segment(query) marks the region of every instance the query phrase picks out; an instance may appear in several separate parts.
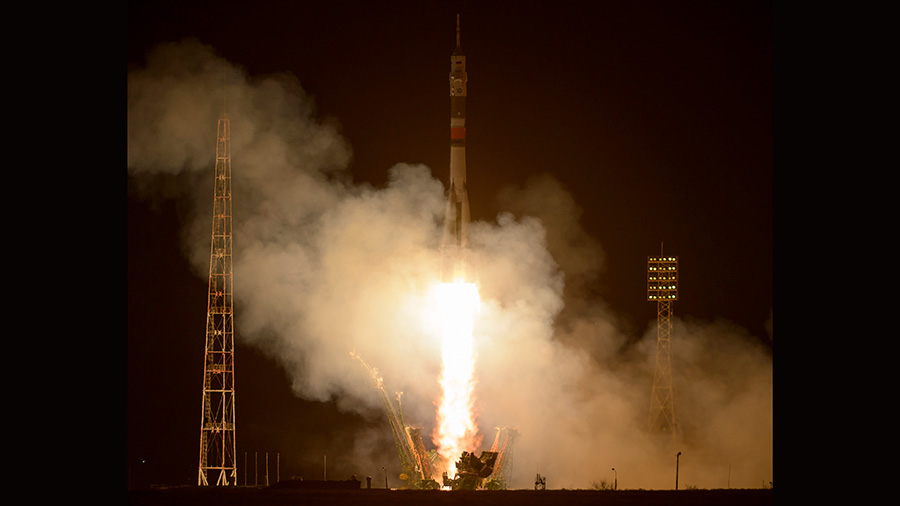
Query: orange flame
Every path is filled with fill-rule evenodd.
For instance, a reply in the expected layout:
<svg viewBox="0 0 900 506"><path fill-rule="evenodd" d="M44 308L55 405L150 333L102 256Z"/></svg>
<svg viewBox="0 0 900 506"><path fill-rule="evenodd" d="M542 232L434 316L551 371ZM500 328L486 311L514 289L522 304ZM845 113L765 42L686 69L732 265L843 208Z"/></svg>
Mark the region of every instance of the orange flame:
<svg viewBox="0 0 900 506"><path fill-rule="evenodd" d="M453 283L442 283L438 289L438 300L441 311L443 335L442 348L442 370L440 380L442 396L438 406L435 442L447 473L452 478L456 472L456 460L463 451L474 451L478 429L475 421L473 376L475 361L473 345L473 320L480 303L477 287L474 283L458 281Z"/></svg>

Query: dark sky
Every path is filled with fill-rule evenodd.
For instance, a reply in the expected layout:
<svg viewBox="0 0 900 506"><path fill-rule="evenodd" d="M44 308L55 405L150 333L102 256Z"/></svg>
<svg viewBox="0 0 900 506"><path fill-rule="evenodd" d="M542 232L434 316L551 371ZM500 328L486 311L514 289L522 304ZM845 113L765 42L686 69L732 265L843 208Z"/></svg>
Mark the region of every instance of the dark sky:
<svg viewBox="0 0 900 506"><path fill-rule="evenodd" d="M531 176L550 172L572 195L583 210L581 225L602 244L606 266L596 289L639 338L655 316L655 305L645 300L646 257L664 250L680 258L679 316L735 321L765 342L773 304L773 217L772 10L769 2L675 1L599 2L587 8L575 1L535 8L520 2L449 2L442 6L429 2L220 2L128 2L128 68L140 67L153 45L194 37L252 75L292 72L315 98L319 115L337 119L354 152L351 171L356 181L383 184L389 167L399 162L424 163L446 182L449 153L447 138L449 56L454 46L456 14L460 13L468 69L467 130L468 187L473 220L492 220L497 214L496 194L505 185L522 185ZM185 203L174 201L155 206L128 198L128 351L127 355L128 465L131 484L196 482L206 280L193 275L179 248L178 218ZM321 473L321 456L327 453L336 472L368 474L340 461L342 427L379 422L337 413L333 406L297 400L279 366L250 347L238 345L242 394L237 408L239 461L248 451L253 483L253 452L269 452L273 480L275 452L282 452L281 476ZM317 435L281 441L278 434L287 431ZM303 462L287 460L285 454L312 455Z"/></svg>

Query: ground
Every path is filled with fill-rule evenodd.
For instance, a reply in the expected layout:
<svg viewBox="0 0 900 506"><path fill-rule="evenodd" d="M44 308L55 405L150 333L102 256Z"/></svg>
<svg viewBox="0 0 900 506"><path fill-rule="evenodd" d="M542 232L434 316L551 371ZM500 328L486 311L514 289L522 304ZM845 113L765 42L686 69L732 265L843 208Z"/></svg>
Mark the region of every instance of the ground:
<svg viewBox="0 0 900 506"><path fill-rule="evenodd" d="M164 505L169 506L198 506L259 505L263 506L300 505L308 506L321 505L347 506L356 505L377 506L382 505L401 506L426 504L436 506L463 504L467 506L529 506L565 504L571 506L602 504L606 506L672 506L685 505L696 506L717 505L740 506L767 506L773 504L773 489L672 490L660 491L630 490L619 491L599 490L546 490L542 491L524 490L496 491L422 491L377 489L365 490L302 490L244 487L233 488L199 487L180 487L176 488L128 491L128 506Z"/></svg>

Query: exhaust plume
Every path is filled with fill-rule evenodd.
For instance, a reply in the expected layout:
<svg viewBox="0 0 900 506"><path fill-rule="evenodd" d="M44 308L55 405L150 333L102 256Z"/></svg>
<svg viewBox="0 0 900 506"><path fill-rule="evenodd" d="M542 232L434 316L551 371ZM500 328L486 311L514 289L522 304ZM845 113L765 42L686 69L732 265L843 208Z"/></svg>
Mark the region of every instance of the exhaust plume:
<svg viewBox="0 0 900 506"><path fill-rule="evenodd" d="M199 278L207 275L216 122L225 107L232 126L235 291L237 338L276 357L285 368L297 396L312 400L336 399L342 409L378 416L382 405L367 376L348 353L354 349L378 370L392 390L403 391L404 418L433 432L441 366L441 337L429 296L441 273L440 244L444 211L444 187L427 166L403 163L387 168L388 180L382 188L353 182L349 169L353 153L336 120L320 118L313 101L293 75L250 76L195 40L162 45L128 75L127 171L139 196L148 199L189 198L197 207L184 212L181 225L182 249ZM536 471L548 477L548 488L586 488L617 468L620 488L671 488L675 452L661 446L642 431L648 411L655 341L655 322L635 347L622 347L627 342L602 300L580 299L576 310L565 306L577 279L598 279L605 268L599 241L588 236L577 222L580 209L563 187L549 175L502 194L507 209L492 222L471 223L470 253L477 268L481 307L472 326L478 364L475 379L479 431L490 442L496 426L518 427L512 487L531 488ZM680 480L687 486L724 488L729 470L731 487L755 487L772 475L772 355L752 344L745 331L727 322L676 321L673 347L679 414L685 433ZM373 434L358 434L360 470L375 463ZM533 209L555 209L555 214L542 216Z"/></svg>

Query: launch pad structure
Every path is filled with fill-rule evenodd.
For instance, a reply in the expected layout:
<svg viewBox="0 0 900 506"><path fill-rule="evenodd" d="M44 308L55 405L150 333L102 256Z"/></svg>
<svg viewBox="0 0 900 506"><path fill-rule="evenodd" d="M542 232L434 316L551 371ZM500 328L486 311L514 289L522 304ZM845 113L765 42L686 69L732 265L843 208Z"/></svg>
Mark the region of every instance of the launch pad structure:
<svg viewBox="0 0 900 506"><path fill-rule="evenodd" d="M652 387L648 429L652 432L671 435L673 439L680 436L680 429L675 412L675 395L672 377L671 344L673 303L678 299L678 257L663 255L661 246L660 256L648 256L647 271L647 300L657 302L657 344L656 363Z"/></svg>
<svg viewBox="0 0 900 506"><path fill-rule="evenodd" d="M514 442L518 435L517 429L499 426L491 450L482 452L480 458L469 452L462 452L456 464L457 474L452 478L444 472L440 483L435 480L435 464L441 458L434 449L426 451L421 434L422 428L409 425L404 421L401 404L402 392L395 393L396 405L387 393L383 379L377 369L372 367L354 350L350 355L359 361L371 376L374 386L378 390L394 440L402 470L401 478L405 483L404 488L412 489L431 490L442 488L454 490L471 490L482 488L494 490L507 489L512 475L512 459Z"/></svg>
<svg viewBox="0 0 900 506"><path fill-rule="evenodd" d="M406 487L412 489L438 489L439 485L433 478L432 466L437 456L435 451L426 452L421 436L421 427L415 427L409 426L404 422L400 403L401 393L396 393L397 403L396 407L384 388L383 379L376 369L372 367L354 350L350 356L359 360L371 376L374 384L380 395L388 421L390 425L401 466L403 479L407 482Z"/></svg>
<svg viewBox="0 0 900 506"><path fill-rule="evenodd" d="M208 293L208 303L202 398L198 486L206 486L214 481L218 486L237 485L235 426L233 286L232 255L232 204L231 181L230 122L225 113L218 122L215 175L215 182Z"/></svg>
<svg viewBox="0 0 900 506"><path fill-rule="evenodd" d="M508 427L497 427L495 438L490 451L497 454L497 458L495 462L493 472L484 483L484 488L491 490L503 490L509 488L509 483L512 479L513 461L513 453L514 443L519 434L517 429Z"/></svg>

